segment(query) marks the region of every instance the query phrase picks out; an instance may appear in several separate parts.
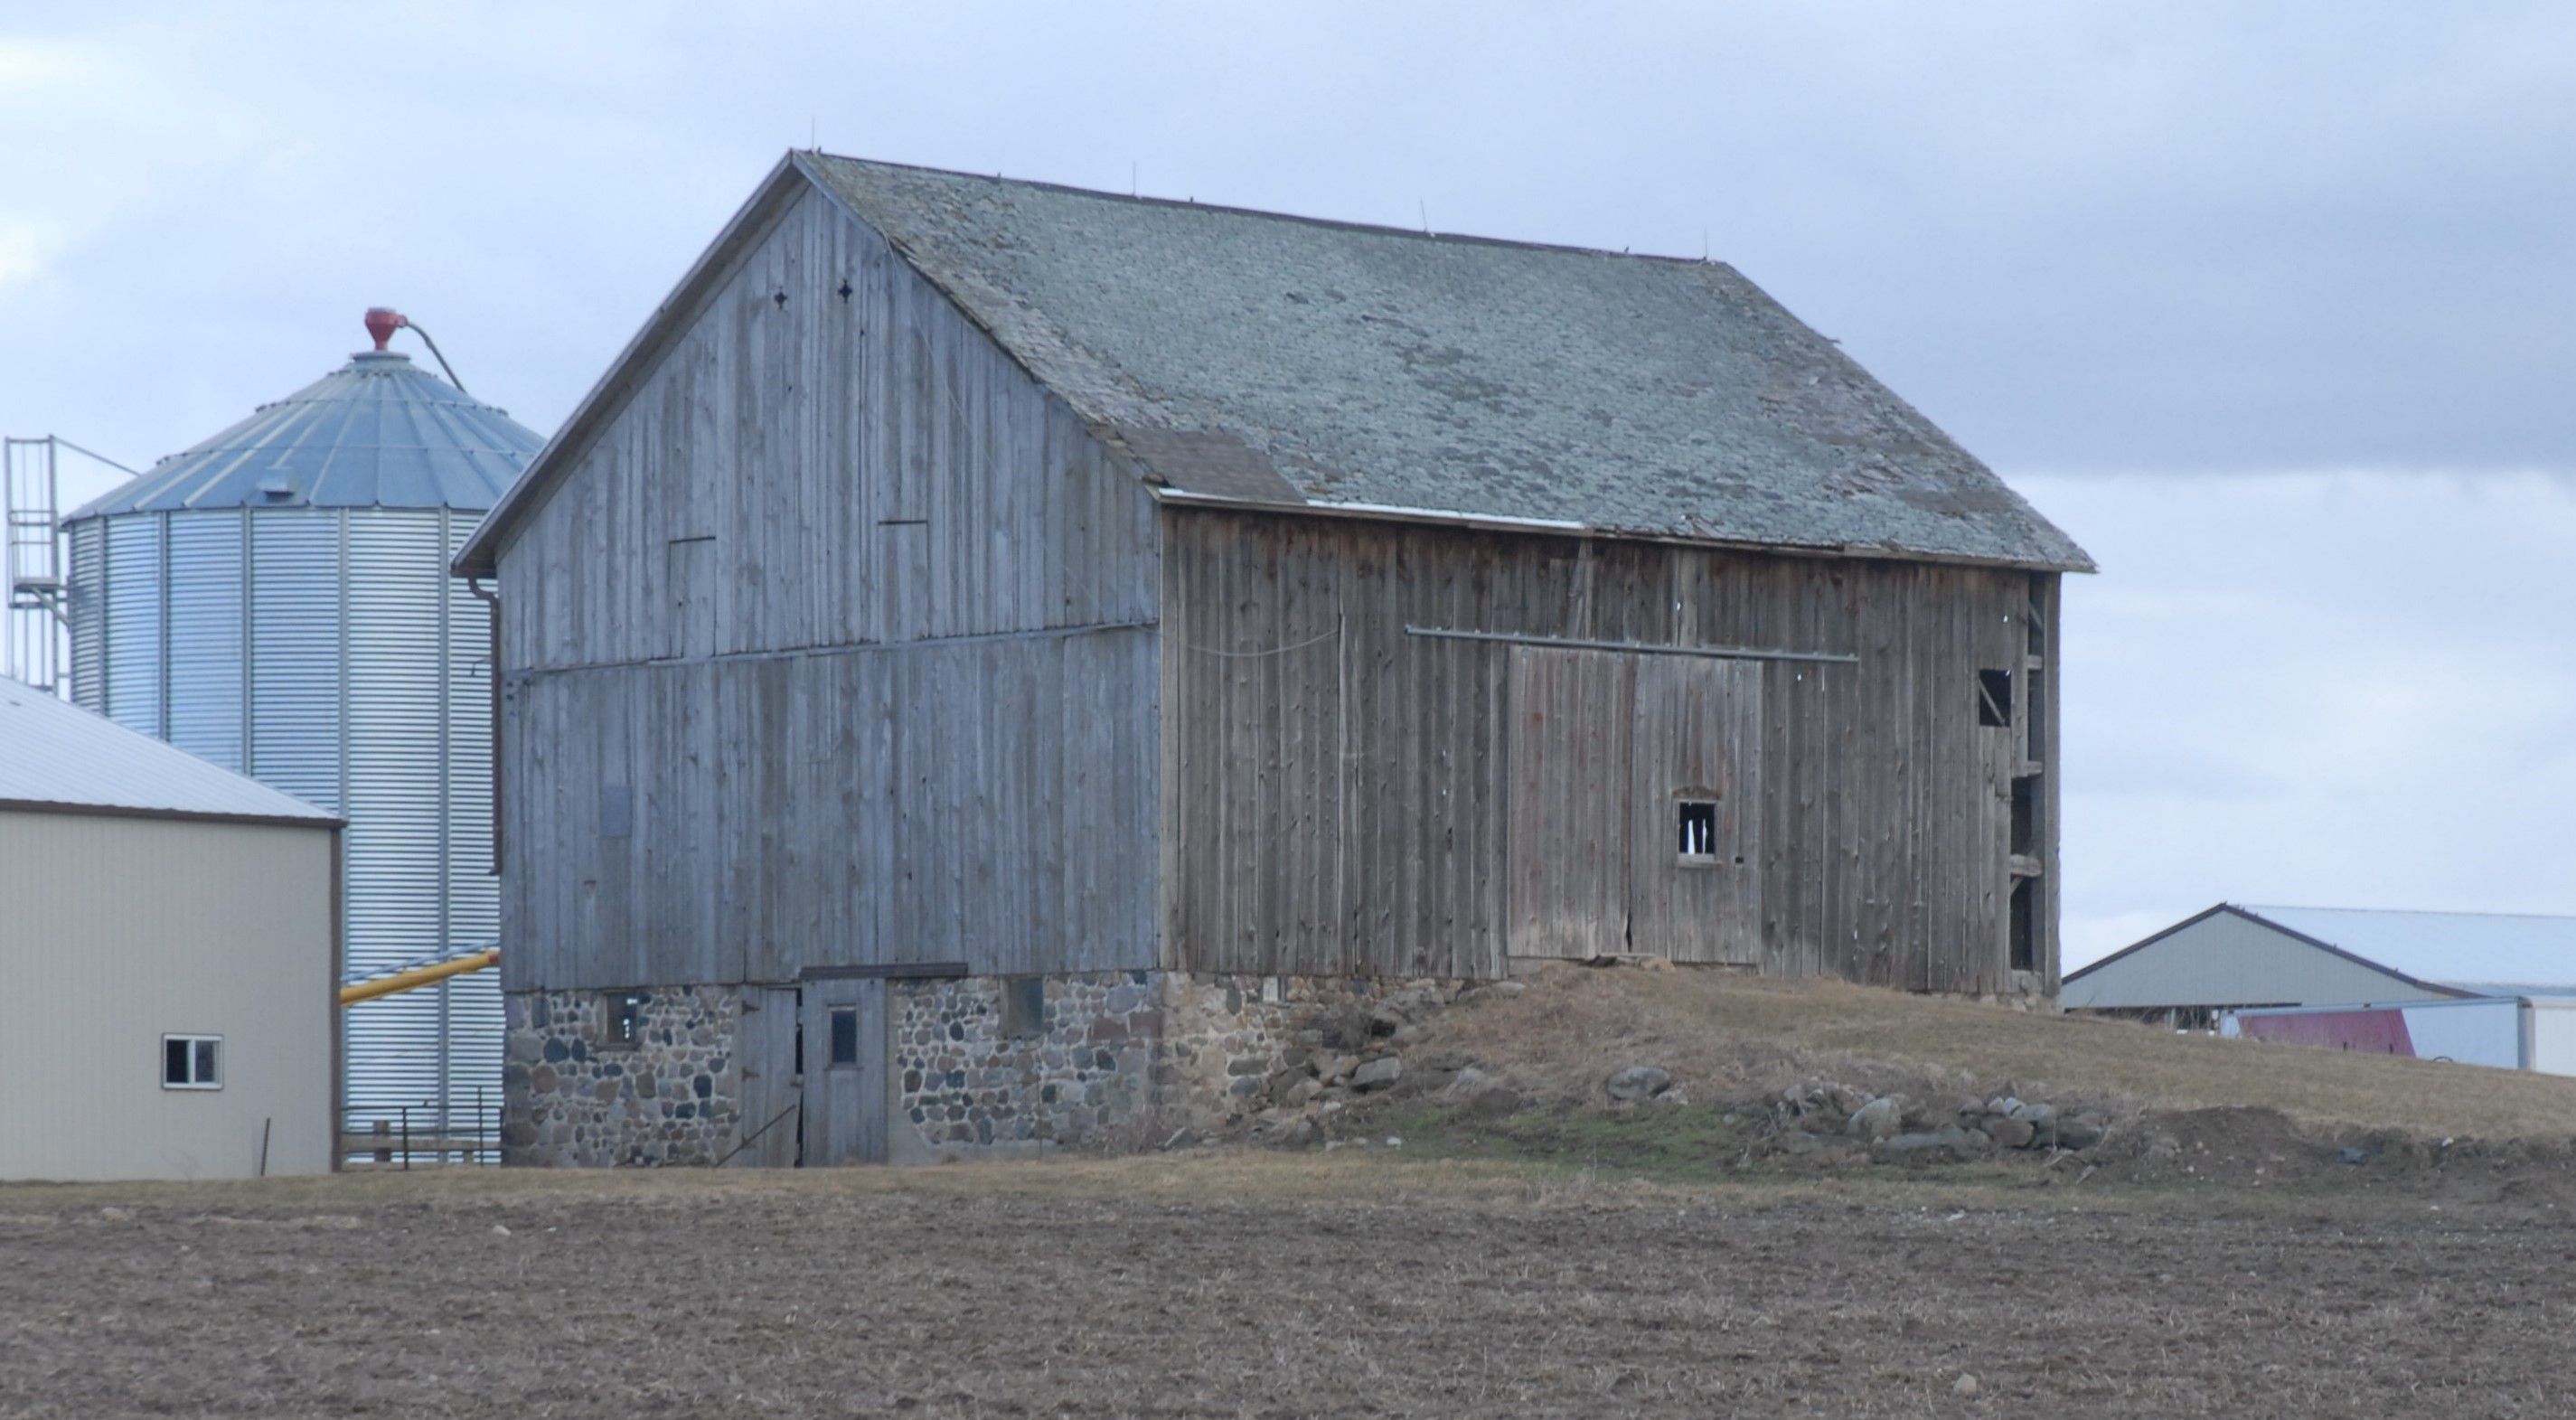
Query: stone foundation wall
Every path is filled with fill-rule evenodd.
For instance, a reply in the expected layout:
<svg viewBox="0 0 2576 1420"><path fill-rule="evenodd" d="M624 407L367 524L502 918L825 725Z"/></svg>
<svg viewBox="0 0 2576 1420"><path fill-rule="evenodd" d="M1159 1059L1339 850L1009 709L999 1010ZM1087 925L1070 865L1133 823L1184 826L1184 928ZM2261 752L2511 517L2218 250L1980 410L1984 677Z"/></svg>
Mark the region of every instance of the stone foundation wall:
<svg viewBox="0 0 2576 1420"><path fill-rule="evenodd" d="M1148 1127L1153 1112L1151 1068L1162 1019L1156 973L1133 971L1044 978L1042 1008L1018 1035L1011 1031L1003 1000L1012 983L992 977L894 982L888 1005L893 1098L888 1157L897 1160L978 1150L1032 1150L1054 1146L1115 1146Z"/></svg>
<svg viewBox="0 0 2576 1420"><path fill-rule="evenodd" d="M739 1084L735 1051L741 999L733 988L662 988L648 993L636 1042L624 1045L607 1039L607 997L596 991L512 993L505 997L507 1053L504 1069L503 1160L508 1165L711 1165L735 1144L739 1127Z"/></svg>
<svg viewBox="0 0 2576 1420"><path fill-rule="evenodd" d="M1474 983L1431 979L1268 976L1193 976L1173 972L1161 976L1166 1016L1158 1084L1166 1112L1176 1127L1213 1128L1236 1122L1271 1105L1268 1093L1282 1081L1305 1075L1349 1074L1378 1040L1407 1045L1417 1017L1446 1004Z"/></svg>
<svg viewBox="0 0 2576 1420"><path fill-rule="evenodd" d="M1277 1096L1313 1081L1299 1108L1421 1029L1414 1023L1471 983L1326 977L1208 976L1140 970L1048 977L1027 1020L1009 1010L1010 978L898 979L887 982L888 1159L899 1162L1066 1148L1112 1151L1152 1147L1178 1131L1223 1129L1287 1102ZM608 996L596 991L517 992L508 997L504 1162L536 1165L708 1165L727 1155L739 1138L741 993L730 986L650 991L635 1044L607 1040Z"/></svg>

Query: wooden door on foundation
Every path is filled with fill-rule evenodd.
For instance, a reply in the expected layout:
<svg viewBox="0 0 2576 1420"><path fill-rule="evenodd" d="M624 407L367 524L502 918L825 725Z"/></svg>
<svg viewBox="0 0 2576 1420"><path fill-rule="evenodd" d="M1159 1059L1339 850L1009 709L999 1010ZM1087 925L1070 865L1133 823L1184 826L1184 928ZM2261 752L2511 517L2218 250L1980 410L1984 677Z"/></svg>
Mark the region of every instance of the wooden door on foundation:
<svg viewBox="0 0 2576 1420"><path fill-rule="evenodd" d="M731 1167L791 1167L800 1162L802 1082L798 1047L801 1027L799 993L795 988L745 987L743 994L737 1046L742 1098L739 1146L727 1164Z"/></svg>
<svg viewBox="0 0 2576 1420"><path fill-rule="evenodd" d="M880 978L808 978L802 985L805 1072L802 1090L803 1162L808 1167L883 1162L886 1154L887 1066L890 1057L886 1034L885 981Z"/></svg>
<svg viewBox="0 0 2576 1420"><path fill-rule="evenodd" d="M1630 950L1687 963L1759 964L1761 940L1761 666L1749 661L1661 655L1639 658L1631 734L1629 916Z"/></svg>

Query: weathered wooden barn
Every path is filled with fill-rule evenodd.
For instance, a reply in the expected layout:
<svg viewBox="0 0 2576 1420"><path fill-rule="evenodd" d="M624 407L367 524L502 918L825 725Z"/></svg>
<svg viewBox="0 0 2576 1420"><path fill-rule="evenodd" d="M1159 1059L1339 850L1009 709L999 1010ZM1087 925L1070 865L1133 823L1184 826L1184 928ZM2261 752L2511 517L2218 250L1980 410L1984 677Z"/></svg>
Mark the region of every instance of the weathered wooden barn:
<svg viewBox="0 0 2576 1420"><path fill-rule="evenodd" d="M776 168L463 549L456 572L493 583L503 679L501 833L513 1158L834 1162L1097 1136L1165 1112L1219 1108L1316 1003L1604 952L1955 993L2055 993L2057 581L2086 555L1942 432L1726 265L1383 229L796 153Z"/></svg>

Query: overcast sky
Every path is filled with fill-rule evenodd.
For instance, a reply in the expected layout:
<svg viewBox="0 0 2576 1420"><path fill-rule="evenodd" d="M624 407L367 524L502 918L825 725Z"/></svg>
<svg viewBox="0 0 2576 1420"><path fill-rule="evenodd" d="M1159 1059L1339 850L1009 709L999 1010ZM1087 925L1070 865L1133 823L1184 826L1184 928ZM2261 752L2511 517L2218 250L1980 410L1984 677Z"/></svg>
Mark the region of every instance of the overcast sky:
<svg viewBox="0 0 2576 1420"><path fill-rule="evenodd" d="M2104 563L2068 593L2067 851L2070 965L2217 900L2576 912L2576 45L2576 6L2562 3L1684 4L524 6L0 6L0 432L58 433L140 466L321 375L362 342L360 310L392 303L434 332L473 392L550 431L782 150L794 146L1335 217L1728 260L1830 336L2040 503Z"/></svg>

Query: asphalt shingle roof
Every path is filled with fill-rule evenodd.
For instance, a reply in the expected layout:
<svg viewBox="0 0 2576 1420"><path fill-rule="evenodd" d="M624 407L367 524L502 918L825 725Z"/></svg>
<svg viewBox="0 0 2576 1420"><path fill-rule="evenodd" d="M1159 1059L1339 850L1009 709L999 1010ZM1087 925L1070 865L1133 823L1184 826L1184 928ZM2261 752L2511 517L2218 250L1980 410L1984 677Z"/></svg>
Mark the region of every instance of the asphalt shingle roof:
<svg viewBox="0 0 2576 1420"><path fill-rule="evenodd" d="M2091 568L2085 552L1928 420L1726 264L1422 234L800 153L796 159L1086 419L1126 443L1151 474L1182 490L1278 502L1343 503L1572 524L1605 532L2072 569Z"/></svg>

